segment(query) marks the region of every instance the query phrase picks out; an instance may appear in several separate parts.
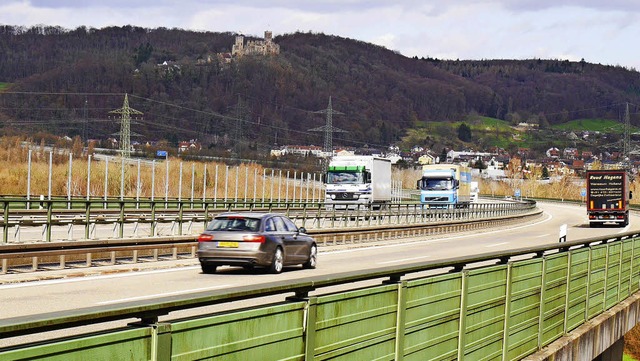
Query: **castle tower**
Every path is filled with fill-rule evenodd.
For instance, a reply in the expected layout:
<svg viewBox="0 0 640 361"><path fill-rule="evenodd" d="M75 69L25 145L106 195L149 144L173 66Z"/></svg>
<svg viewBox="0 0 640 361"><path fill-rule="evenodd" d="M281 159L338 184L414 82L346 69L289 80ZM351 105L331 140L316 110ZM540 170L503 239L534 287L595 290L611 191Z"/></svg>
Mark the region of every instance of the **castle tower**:
<svg viewBox="0 0 640 361"><path fill-rule="evenodd" d="M240 35L237 35L235 39L235 44L233 44L232 49L232 55L242 55L244 52L244 36Z"/></svg>

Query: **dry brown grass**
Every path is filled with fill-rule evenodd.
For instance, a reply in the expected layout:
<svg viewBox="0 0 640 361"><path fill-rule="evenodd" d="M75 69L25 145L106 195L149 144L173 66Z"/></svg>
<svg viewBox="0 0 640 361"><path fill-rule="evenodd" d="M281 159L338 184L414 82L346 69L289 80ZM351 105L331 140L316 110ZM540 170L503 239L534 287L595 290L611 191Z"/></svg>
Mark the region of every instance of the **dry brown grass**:
<svg viewBox="0 0 640 361"><path fill-rule="evenodd" d="M254 197L269 199L290 199L294 198L293 173L289 174L290 182L286 183L286 172L264 168L254 163L230 166L217 162L185 162L175 158L169 159L168 182L166 163L158 160L155 165L155 181L152 187L152 166L145 162L140 165L140 189L138 190L138 166L135 162L124 166L124 189L121 190L122 161L118 158L111 158L106 169L106 161L91 160L89 193L93 197L105 197L105 176L107 172L106 193L108 197L135 197L150 198L153 189L153 198L164 198L168 188L168 198L190 199L192 190L192 169L194 174L193 193L195 199L202 199L205 183L203 177L206 169L206 197L241 199ZM49 191L49 160L52 156L51 196L67 196L70 190L72 197L87 197L88 158L81 155L76 146L71 149L73 153L70 185L68 184L69 166L69 156L67 152L50 151L47 147L32 147L31 196L47 195ZM480 194L502 197L514 195L515 190L519 189L523 197L548 198L571 200L581 200L580 192L584 187L584 180L577 180L567 176L558 181L548 184L537 181L516 179L501 181L479 180ZM23 139L15 137L2 137L0 141L0 195L24 196L27 192L28 164L28 149L22 145ZM393 182L402 184L403 189L414 190L416 181L422 173L419 169L393 170ZM319 199L322 186L307 181L301 190L301 174L297 173L295 184L295 198ZM639 188L639 179L631 185L632 192ZM180 166L182 162L182 184L180 187ZM640 203L640 195L630 202ZM313 181L313 175L304 174L305 182L309 176ZM319 173L314 178L319 181ZM217 181L217 191L213 190Z"/></svg>
<svg viewBox="0 0 640 361"><path fill-rule="evenodd" d="M49 195L49 163L51 155L51 196L66 196L70 193L74 197L87 197L87 175L90 170L89 192L92 197L104 197L106 191L107 197L136 197L149 198L152 194L156 198L174 198L191 199L193 183L193 199L202 199L205 186L204 174L206 166L206 197L231 198L253 198L254 194L259 198L264 197L268 199L319 198L319 185L313 186L313 175L289 172L289 182L286 182L287 173L277 170L266 169L254 163L231 166L215 162L186 162L171 157L167 163L163 161L157 161L155 167L147 162L124 163L124 184L122 181L123 167L121 158L110 158L109 162L92 160L89 170L87 157L73 157L71 163L71 179L69 183L69 155L39 147L32 150L31 161L31 196ZM0 141L0 195L24 196L27 192L29 175L28 158L29 151L20 145L20 140L3 138ZM182 181L180 184L180 169L182 163ZM301 186L301 177L304 177L304 186ZM140 170L140 176L138 181L138 166ZM213 190L217 183L217 191Z"/></svg>

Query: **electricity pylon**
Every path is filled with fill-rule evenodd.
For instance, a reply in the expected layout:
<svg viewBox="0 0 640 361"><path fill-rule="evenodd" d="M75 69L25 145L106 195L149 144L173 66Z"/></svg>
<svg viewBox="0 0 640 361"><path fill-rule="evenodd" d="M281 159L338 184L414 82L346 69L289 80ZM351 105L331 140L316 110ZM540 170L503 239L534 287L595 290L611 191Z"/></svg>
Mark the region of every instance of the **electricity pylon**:
<svg viewBox="0 0 640 361"><path fill-rule="evenodd" d="M122 107L118 109L110 111L109 113L114 114L121 114L120 127L120 132L118 133L120 137L120 150L122 157L129 158L131 154L131 141L130 143L131 133L130 127L131 121L131 114L142 115L143 113L139 111L129 107L128 94L125 93L124 103Z"/></svg>
<svg viewBox="0 0 640 361"><path fill-rule="evenodd" d="M325 154L331 155L333 151L332 142L332 134L335 132L347 132L343 130L332 126L332 120L333 114L342 115L343 113L333 110L332 105L331 97L329 97L329 101L327 109L319 111L313 113L322 113L326 114L326 121L325 125L320 127L309 129L309 131L321 132L320 131L324 132L324 145L323 150Z"/></svg>

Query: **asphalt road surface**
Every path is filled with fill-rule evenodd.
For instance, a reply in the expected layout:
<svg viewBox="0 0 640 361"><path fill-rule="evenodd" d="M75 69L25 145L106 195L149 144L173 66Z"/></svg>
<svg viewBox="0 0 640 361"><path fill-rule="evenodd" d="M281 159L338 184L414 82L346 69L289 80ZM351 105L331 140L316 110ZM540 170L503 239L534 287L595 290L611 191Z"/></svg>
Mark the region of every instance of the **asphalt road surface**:
<svg viewBox="0 0 640 361"><path fill-rule="evenodd" d="M304 270L299 267L287 268L280 276L257 271L248 271L241 268L220 267L217 274L203 274L196 260L169 261L155 265L139 265L134 267L137 272L124 272L128 266L111 266L103 268L98 273L95 269L64 271L81 277L66 277L57 279L0 284L0 317L3 318L103 305L240 286L286 279L292 280L313 275L324 275L359 269L373 268L503 250L558 242L561 225L566 225L568 241L615 234L640 229L640 216L632 214L629 226L625 228L611 227L589 228L584 206L550 203L539 203L545 213L538 219L514 226L476 231L448 236L435 236L428 238L413 238L408 240L378 243L370 246L355 248L351 246L321 247L318 259L318 267L314 270ZM183 311L171 314L168 318L181 317L224 309L228 305L219 305L203 309ZM21 339L20 342L38 340L46 335L33 335ZM20 277L29 277L29 275L0 275L0 281ZM0 340L0 347L19 342L11 339ZM256 300L237 302L235 306L245 306ZM283 296L275 296L268 301L282 300ZM127 322L109 323L109 326L125 324ZM84 276L83 272L96 273ZM55 270L48 275L55 276ZM43 273L36 272L41 278Z"/></svg>

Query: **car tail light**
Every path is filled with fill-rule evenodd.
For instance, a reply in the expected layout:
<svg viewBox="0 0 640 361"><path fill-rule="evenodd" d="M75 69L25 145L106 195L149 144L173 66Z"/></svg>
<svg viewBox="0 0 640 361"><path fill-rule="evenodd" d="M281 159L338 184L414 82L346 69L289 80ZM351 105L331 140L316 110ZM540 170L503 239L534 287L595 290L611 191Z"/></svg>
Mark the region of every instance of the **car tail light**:
<svg viewBox="0 0 640 361"><path fill-rule="evenodd" d="M246 242L252 242L263 243L266 241L266 237L263 235L246 235L242 238Z"/></svg>
<svg viewBox="0 0 640 361"><path fill-rule="evenodd" d="M201 234L198 238L198 242L209 242L213 241L214 237L211 235L205 234Z"/></svg>

